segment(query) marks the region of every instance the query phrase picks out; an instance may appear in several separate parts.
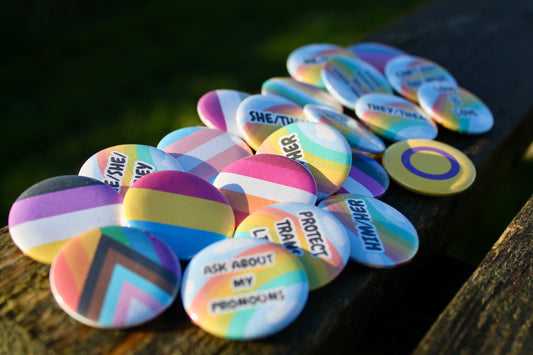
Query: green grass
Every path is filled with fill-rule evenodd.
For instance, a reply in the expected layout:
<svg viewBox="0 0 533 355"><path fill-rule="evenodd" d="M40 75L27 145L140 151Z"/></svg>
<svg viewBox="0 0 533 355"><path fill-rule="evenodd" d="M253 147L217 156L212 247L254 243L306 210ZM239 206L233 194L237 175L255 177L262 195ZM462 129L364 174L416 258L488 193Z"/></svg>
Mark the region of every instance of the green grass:
<svg viewBox="0 0 533 355"><path fill-rule="evenodd" d="M0 97L0 116L2 120L2 168L0 172L0 212L6 225L10 206L20 193L33 184L49 177L66 174L76 174L86 159L99 150L116 144L131 143L154 145L166 134L181 127L201 124L196 112L196 104L199 97L209 90L228 88L254 93L259 92L262 82L273 76L288 76L285 64L288 54L297 47L314 42L324 42L346 45L354 44L428 0L378 0L371 2L350 1L331 3L262 1L205 2L189 4L185 7L179 3L160 1L143 2L135 1L119 5L98 2L76 3L40 0L31 2L10 1L0 6L0 28L2 35L3 54L0 59L0 79L5 89Z"/></svg>

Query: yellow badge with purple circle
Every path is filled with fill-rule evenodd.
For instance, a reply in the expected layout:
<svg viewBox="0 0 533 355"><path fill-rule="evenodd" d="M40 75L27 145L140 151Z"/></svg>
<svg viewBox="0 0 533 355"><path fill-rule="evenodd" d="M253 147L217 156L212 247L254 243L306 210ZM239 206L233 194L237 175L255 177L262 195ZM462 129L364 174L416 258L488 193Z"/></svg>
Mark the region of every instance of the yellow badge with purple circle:
<svg viewBox="0 0 533 355"><path fill-rule="evenodd" d="M350 256L352 260L371 267L394 267L410 261L415 255L419 246L419 241L417 231L408 219L401 213L389 205L375 198L349 194L339 194L323 200L318 206L327 210L344 226L348 233L350 240Z"/></svg>
<svg viewBox="0 0 533 355"><path fill-rule="evenodd" d="M181 290L182 304L191 321L207 332L218 337L240 340L263 338L278 332L288 326L302 311L308 298L309 286L306 273L298 259L282 246L262 240L247 238L235 239L231 238L215 243L204 249L190 261L183 275L183 286Z"/></svg>
<svg viewBox="0 0 533 355"><path fill-rule="evenodd" d="M472 185L476 176L475 166L465 154L453 147L441 142L422 139L412 139L395 143L386 149L382 159L384 168L392 179L400 185L410 190L421 194L437 196L443 196L456 194L465 190Z"/></svg>
<svg viewBox="0 0 533 355"><path fill-rule="evenodd" d="M345 181L350 171L352 155L350 147L343 135L335 129L326 124L310 122L297 122L281 128L270 135L257 150L257 155L270 154L284 156L298 162L307 168L316 181L318 201L336 192Z"/></svg>
<svg viewBox="0 0 533 355"><path fill-rule="evenodd" d="M494 121L492 113L486 105L477 97L466 89L445 83L443 84L426 84L421 87L418 92L418 100L423 110L445 128L465 134L481 134L489 131L493 126Z"/></svg>
<svg viewBox="0 0 533 355"><path fill-rule="evenodd" d="M239 226L235 232L234 238L253 238L264 239L281 245L298 257L304 266L309 280L309 286L311 290L316 289L329 283L341 273L349 259L349 239L345 229L331 214L313 205L302 203L280 203L267 206L248 216Z"/></svg>
<svg viewBox="0 0 533 355"><path fill-rule="evenodd" d="M426 83L449 83L453 85L457 84L455 79L447 70L436 63L428 59L420 57L408 55L400 55L388 61L385 67L385 74L387 79L395 91L404 97L414 102L418 101L417 93L420 87Z"/></svg>

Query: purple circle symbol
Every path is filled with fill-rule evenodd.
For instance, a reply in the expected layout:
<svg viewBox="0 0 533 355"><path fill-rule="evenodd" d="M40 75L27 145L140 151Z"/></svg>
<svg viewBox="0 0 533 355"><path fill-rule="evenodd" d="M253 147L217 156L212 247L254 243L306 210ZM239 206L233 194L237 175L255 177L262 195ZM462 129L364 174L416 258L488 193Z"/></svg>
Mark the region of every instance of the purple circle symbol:
<svg viewBox="0 0 533 355"><path fill-rule="evenodd" d="M444 180L452 178L458 174L460 170L460 166L456 159L452 155L447 152L437 148L429 147L422 147L414 147L407 150L402 153L401 159L402 163L407 170L416 175L427 179L436 180ZM422 151L428 151L437 153L447 158L451 165L450 169L446 172L442 174L433 174L427 173L418 169L411 164L410 159L413 154Z"/></svg>

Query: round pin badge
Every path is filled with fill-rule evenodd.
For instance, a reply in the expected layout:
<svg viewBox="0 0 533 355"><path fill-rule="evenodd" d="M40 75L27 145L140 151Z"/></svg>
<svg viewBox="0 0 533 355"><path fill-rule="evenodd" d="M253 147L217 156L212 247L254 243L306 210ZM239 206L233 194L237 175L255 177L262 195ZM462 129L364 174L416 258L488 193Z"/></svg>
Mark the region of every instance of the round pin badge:
<svg viewBox="0 0 533 355"><path fill-rule="evenodd" d="M327 60L335 56L341 56L356 57L354 54L345 48L334 44L324 43L315 43L302 46L292 51L288 57L286 65L290 76L299 81L322 88L326 88L321 77L321 71L324 64Z"/></svg>
<svg viewBox="0 0 533 355"><path fill-rule="evenodd" d="M317 188L314 178L306 168L291 159L282 156L267 154L260 154L238 160L227 167L219 174L213 183L227 198L234 211L236 226L253 211L268 205L281 202L299 202L315 204L317 196Z"/></svg>
<svg viewBox="0 0 533 355"><path fill-rule="evenodd" d="M353 110L357 99L361 96L370 93L378 92L383 93L392 93L392 88L382 74L375 68L371 65L357 58L343 57L335 57L328 60L323 66L321 76L324 83L329 93L346 107Z"/></svg>
<svg viewBox="0 0 533 355"><path fill-rule="evenodd" d="M338 130L346 139L349 145L356 150L373 154L380 154L384 151L386 147L383 141L355 119L345 114L331 110L328 108L309 104L304 107L304 113L307 119L312 122L327 124Z"/></svg>
<svg viewBox="0 0 533 355"><path fill-rule="evenodd" d="M236 117L237 109L240 104L246 97L250 96L250 94L236 90L224 89L220 89L207 92L198 100L197 107L197 111L201 120L207 127L219 129L236 135L241 137L241 133L236 123Z"/></svg>
<svg viewBox="0 0 533 355"><path fill-rule="evenodd" d="M409 101L398 96L387 94L368 94L361 97L356 101L355 108L355 113L366 126L374 133L383 138L394 142L409 139L434 139L438 133L437 125L431 119L419 106Z"/></svg>
<svg viewBox="0 0 533 355"><path fill-rule="evenodd" d="M141 177L153 172L163 170L169 170L184 171L181 166L171 155L151 146L136 144L126 144L110 147L102 150L96 153L85 162L80 169L78 175L91 177L103 182L112 187L123 196L131 185Z"/></svg>
<svg viewBox="0 0 533 355"><path fill-rule="evenodd" d="M282 330L298 317L307 302L309 286L306 274L299 260L282 246L262 240L247 238L236 239L232 238L218 242L204 249L192 259L185 270L181 292L183 306L192 321L206 332L219 337L237 340L248 340L266 337Z"/></svg>
<svg viewBox="0 0 533 355"><path fill-rule="evenodd" d="M336 194L342 194L347 193L364 196L378 198L385 194L389 186L390 182L389 176L385 170L377 161L370 157L352 150L352 165L348 177Z"/></svg>
<svg viewBox="0 0 533 355"><path fill-rule="evenodd" d="M364 265L372 267L394 267L408 262L416 255L419 245L418 234L411 222L401 213L389 205L375 198L349 194L339 194L323 200L318 206L327 210L344 226L348 233L351 247L350 252L351 259Z"/></svg>
<svg viewBox="0 0 533 355"><path fill-rule="evenodd" d="M249 146L236 136L230 133L217 129L205 127L188 127L176 130L168 134L158 143L156 147L173 156L183 168L185 172L193 174L212 182L218 173L226 166L235 161L253 154Z"/></svg>
<svg viewBox="0 0 533 355"><path fill-rule="evenodd" d="M220 191L204 179L186 172L172 171L160 171L142 177L130 187L124 198L124 214L129 226L139 228L154 234L162 239L173 250L180 260L188 260L204 247L222 239L232 236L235 228L235 221L232 209L228 201Z"/></svg>
<svg viewBox="0 0 533 355"><path fill-rule="evenodd" d="M452 195L463 191L470 187L475 180L476 172L475 167L469 158L462 152L442 142L420 139L413 139L394 143L385 150L382 160L384 167L392 179L400 185L410 190L421 194L437 196Z"/></svg>
<svg viewBox="0 0 533 355"><path fill-rule="evenodd" d="M390 60L385 67L385 74L388 80L395 91L404 97L414 102L418 101L417 94L418 90L424 83L449 83L453 85L457 84L455 79L447 70L436 63L425 58L408 55L400 55Z"/></svg>
<svg viewBox="0 0 533 355"><path fill-rule="evenodd" d="M309 289L313 290L328 284L338 276L345 267L349 259L350 242L346 230L330 213L316 206L302 203L278 203L261 208L250 215L242 222L236 230L234 238L254 238L267 240L281 245L293 254L299 258L305 268L309 282Z"/></svg>
<svg viewBox="0 0 533 355"><path fill-rule="evenodd" d="M90 230L70 240L61 250L55 259L50 270L50 288L57 303L69 316L86 325L98 328L128 328L142 324L158 316L172 304L177 296L180 284L181 274L180 265L172 251L158 238L141 230L129 227L111 226Z"/></svg>
<svg viewBox="0 0 533 355"><path fill-rule="evenodd" d="M405 52L395 47L386 44L373 42L360 42L347 47L348 50L357 56L364 61L370 64L380 71L383 75L385 72L385 66L388 61L397 56L406 54Z"/></svg>
<svg viewBox="0 0 533 355"><path fill-rule="evenodd" d="M467 90L463 88L447 84L425 84L418 90L418 100L422 109L438 123L448 129L465 134L481 134L487 132L493 127L494 121L493 116L489 108L476 96Z"/></svg>
<svg viewBox="0 0 533 355"><path fill-rule="evenodd" d="M334 110L339 112L343 112L343 106L327 92L312 85L301 82L289 77L277 77L269 79L263 83L261 93L265 95L276 95L284 97L294 102L303 107L307 104L315 104L329 107Z"/></svg>
<svg viewBox="0 0 533 355"><path fill-rule="evenodd" d="M64 175L50 178L35 184L23 192L13 204L10 210L8 220L9 232L13 241L24 254L37 261L47 264L51 264L60 249L72 238L88 230L103 226L124 224L122 206L123 198L111 187L93 178L71 175Z"/></svg>
<svg viewBox="0 0 533 355"><path fill-rule="evenodd" d="M237 112L237 121L243 138L250 147L255 150L260 146L264 139L278 128L294 122L306 120L301 106L283 97L275 95L252 95L243 101L239 106Z"/></svg>
<svg viewBox="0 0 533 355"><path fill-rule="evenodd" d="M351 149L343 135L329 125L310 122L297 122L281 128L270 135L257 150L256 154L273 154L283 156L298 162L307 168L315 179L318 193L317 198L320 200L336 192L345 181L349 173L351 165Z"/></svg>

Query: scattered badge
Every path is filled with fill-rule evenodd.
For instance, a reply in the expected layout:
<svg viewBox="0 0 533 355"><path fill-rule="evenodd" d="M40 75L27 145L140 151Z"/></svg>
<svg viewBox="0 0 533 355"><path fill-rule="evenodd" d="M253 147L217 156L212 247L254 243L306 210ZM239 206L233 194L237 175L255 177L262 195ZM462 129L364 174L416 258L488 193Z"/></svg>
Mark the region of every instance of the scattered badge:
<svg viewBox="0 0 533 355"><path fill-rule="evenodd" d="M236 116L237 108L244 99L250 95L246 93L234 90L224 89L221 89L208 92L201 97L197 104L197 109L200 119L207 127L219 129L236 135L241 137L241 132L237 125Z"/></svg>
<svg viewBox="0 0 533 355"><path fill-rule="evenodd" d="M262 145L257 149L256 155L271 154L284 156L300 163L308 169L316 181L318 196L318 201L336 192L346 180L351 166L351 149L343 135L330 126L325 124L309 122L296 122L279 129L266 138Z"/></svg>
<svg viewBox="0 0 533 355"><path fill-rule="evenodd" d="M188 127L176 130L168 134L158 143L157 147L173 156L183 168L185 172L193 174L212 182L218 173L226 166L235 161L253 154L249 146L236 136L232 134L218 129L203 127Z"/></svg>
<svg viewBox="0 0 533 355"><path fill-rule="evenodd" d="M469 158L462 152L442 142L422 139L413 139L395 143L387 148L382 158L384 167L392 179L405 188L421 194L438 196L451 195L464 191L471 186L475 179L476 173L475 167Z"/></svg>
<svg viewBox="0 0 533 355"><path fill-rule="evenodd" d="M328 59L337 56L357 57L355 55L345 48L334 44L322 43L315 43L302 46L292 51L288 57L286 65L289 73L293 78L299 81L316 86L320 88L325 88L324 84L321 78L321 71L324 64Z"/></svg>
<svg viewBox="0 0 533 355"><path fill-rule="evenodd" d="M389 186L390 180L388 175L385 170L377 161L370 157L352 150L352 165L348 176L345 182L335 194L342 194L347 193L377 198L382 196L385 193Z"/></svg>
<svg viewBox="0 0 533 355"><path fill-rule="evenodd" d="M142 177L130 187L124 198L124 212L128 225L145 230L158 236L174 251L180 260L188 260L204 247L215 242L232 236L235 228L235 221L232 208L223 194L211 184L205 180L189 173L176 171L160 171Z"/></svg>
<svg viewBox="0 0 533 355"><path fill-rule="evenodd" d="M407 55L401 55L392 59L386 64L385 71L386 76L391 85L397 93L414 102L418 101L417 94L418 90L424 83L449 83L456 86L456 81L452 75L445 69L434 62L424 58Z"/></svg>
<svg viewBox="0 0 533 355"><path fill-rule="evenodd" d="M375 198L349 194L340 194L328 198L322 201L318 206L327 210L345 227L349 234L351 249L350 255L352 260L373 267L394 267L405 263L411 260L417 252L419 245L418 234L409 220L401 213L389 205Z"/></svg>
<svg viewBox="0 0 533 355"><path fill-rule="evenodd" d="M489 109L480 99L470 92L460 87L447 84L425 84L418 90L418 100L424 111L445 128L465 134L481 134L490 130L493 126L494 121L492 113Z"/></svg>
<svg viewBox="0 0 533 355"><path fill-rule="evenodd" d="M101 181L112 187L123 196L124 196L130 186L141 177L150 173L162 170L169 170L184 171L181 166L170 154L166 153L159 149L149 146L137 144L127 144L110 147L102 150L92 156L84 163L77 175L91 177Z"/></svg>
<svg viewBox="0 0 533 355"><path fill-rule="evenodd" d="M264 239L281 245L298 257L304 266L309 280L309 286L311 290L318 288L327 284L337 277L345 267L349 259L349 240L345 228L327 212L313 205L301 203L280 203L264 207L251 214L240 224L235 233L234 238L253 238Z"/></svg>
<svg viewBox="0 0 533 355"><path fill-rule="evenodd" d="M239 105L237 113L237 122L243 138L250 147L255 150L260 146L264 139L278 128L294 122L306 120L301 106L283 97L275 95L252 95L246 99Z"/></svg>
<svg viewBox="0 0 533 355"><path fill-rule="evenodd" d="M343 57L335 57L330 59L323 65L321 77L329 93L346 107L353 110L357 99L363 95L376 92L385 93L392 93L391 87L383 75L375 68L371 65L357 58Z"/></svg>
<svg viewBox="0 0 533 355"><path fill-rule="evenodd" d="M122 206L123 198L112 188L104 183L92 178L73 175L66 175L49 178L33 185L21 194L11 207L8 219L9 232L13 241L24 254L39 262L51 264L61 247L74 237L85 231L95 228L110 225L120 225L124 224Z"/></svg>
<svg viewBox="0 0 533 355"><path fill-rule="evenodd" d="M366 62L372 65L377 69L383 74L385 73L385 66L388 61L396 56L406 54L401 50L389 45L373 42L360 42L347 47L348 50L356 55L361 59Z"/></svg>
<svg viewBox="0 0 533 355"><path fill-rule="evenodd" d="M194 323L207 332L216 336L237 340L248 340L266 337L282 330L298 317L307 302L309 286L306 274L299 260L282 246L262 240L247 238L222 240L204 249L190 261L185 271L181 293L184 309Z"/></svg>
<svg viewBox="0 0 533 355"><path fill-rule="evenodd" d="M425 112L417 105L401 97L389 94L369 94L361 97L356 101L355 108L355 113L366 126L373 132L381 137L394 142L413 138L434 139L437 135L438 131L437 126Z"/></svg>
<svg viewBox="0 0 533 355"><path fill-rule="evenodd" d="M181 275L181 269L176 257L166 244L151 234L135 228L114 226L90 230L70 240L60 251L50 268L50 287L57 304L71 317L86 325L99 328L127 328L142 324L158 316L174 302L179 290Z"/></svg>
<svg viewBox="0 0 533 355"><path fill-rule="evenodd" d="M385 149L385 145L383 141L371 132L354 118L342 113L334 111L326 107L309 104L304 107L304 113L308 121L326 124L331 126L339 131L344 136L351 147L359 151L371 154L381 154Z"/></svg>
<svg viewBox="0 0 533 355"><path fill-rule="evenodd" d="M251 213L258 209L268 205L280 202L299 202L315 204L317 196L317 187L314 179L310 172L303 166L289 158L277 155L267 154L260 154L236 161L224 169L217 177L213 183L226 197L232 206L235 216L236 226Z"/></svg>
<svg viewBox="0 0 533 355"><path fill-rule="evenodd" d="M301 82L289 77L277 77L269 79L263 83L261 93L265 95L276 95L284 97L294 102L303 107L307 104L313 104L327 106L336 111L341 112L343 111L343 106L327 92L312 85Z"/></svg>

